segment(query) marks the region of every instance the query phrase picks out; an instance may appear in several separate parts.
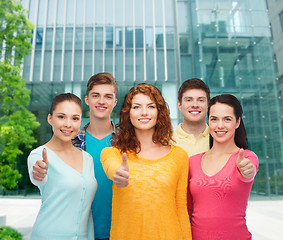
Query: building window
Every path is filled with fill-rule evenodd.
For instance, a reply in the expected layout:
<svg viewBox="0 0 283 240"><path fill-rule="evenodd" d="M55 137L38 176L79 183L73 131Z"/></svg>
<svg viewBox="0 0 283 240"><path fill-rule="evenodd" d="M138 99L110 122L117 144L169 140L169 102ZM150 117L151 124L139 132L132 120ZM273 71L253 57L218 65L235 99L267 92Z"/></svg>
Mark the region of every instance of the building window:
<svg viewBox="0 0 283 240"><path fill-rule="evenodd" d="M281 11L279 15L280 22L281 24L281 28L283 32L283 11Z"/></svg>

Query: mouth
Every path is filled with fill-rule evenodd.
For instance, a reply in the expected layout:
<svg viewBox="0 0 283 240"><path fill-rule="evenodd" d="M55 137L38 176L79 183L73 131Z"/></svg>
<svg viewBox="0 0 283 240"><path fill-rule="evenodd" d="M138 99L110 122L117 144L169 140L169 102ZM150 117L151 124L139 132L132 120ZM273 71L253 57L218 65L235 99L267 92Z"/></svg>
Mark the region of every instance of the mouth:
<svg viewBox="0 0 283 240"><path fill-rule="evenodd" d="M226 131L215 131L216 135L219 136L223 136L228 132Z"/></svg>
<svg viewBox="0 0 283 240"><path fill-rule="evenodd" d="M191 114L196 115L197 115L201 113L201 111L193 110L188 112Z"/></svg>
<svg viewBox="0 0 283 240"><path fill-rule="evenodd" d="M107 107L103 106L96 106L96 109L100 111L103 111L107 109Z"/></svg>
<svg viewBox="0 0 283 240"><path fill-rule="evenodd" d="M66 136L70 136L71 135L73 131L69 130L61 130L62 133Z"/></svg>
<svg viewBox="0 0 283 240"><path fill-rule="evenodd" d="M152 119L148 118L142 118L138 120L140 121L139 122L143 123L147 123Z"/></svg>

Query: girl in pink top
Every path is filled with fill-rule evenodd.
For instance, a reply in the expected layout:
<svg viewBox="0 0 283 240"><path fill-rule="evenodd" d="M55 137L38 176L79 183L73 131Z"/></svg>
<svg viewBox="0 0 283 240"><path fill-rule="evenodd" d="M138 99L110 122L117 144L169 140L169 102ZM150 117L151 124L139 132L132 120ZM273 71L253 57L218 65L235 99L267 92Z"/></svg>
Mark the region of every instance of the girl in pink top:
<svg viewBox="0 0 283 240"><path fill-rule="evenodd" d="M241 118L242 112L242 108L237 98L229 94L222 94L211 99L208 111L208 116L210 136L210 143L211 149L207 152L190 157L188 191L188 210L191 218L192 236L194 240L247 240L251 239L251 233L247 230L245 215L248 199L254 178L258 168L258 158L254 152L247 150L247 143L245 127Z"/></svg>

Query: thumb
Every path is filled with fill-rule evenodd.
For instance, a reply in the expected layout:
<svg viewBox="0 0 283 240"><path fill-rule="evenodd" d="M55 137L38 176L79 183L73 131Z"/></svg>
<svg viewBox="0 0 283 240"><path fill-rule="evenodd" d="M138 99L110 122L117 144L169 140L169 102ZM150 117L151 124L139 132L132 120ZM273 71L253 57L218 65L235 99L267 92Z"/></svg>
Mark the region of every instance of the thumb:
<svg viewBox="0 0 283 240"><path fill-rule="evenodd" d="M42 155L43 161L46 165L46 169L48 169L48 165L47 152L45 148L44 148L42 152Z"/></svg>
<svg viewBox="0 0 283 240"><path fill-rule="evenodd" d="M241 148L238 155L237 162L237 166L240 167L239 165L244 158L244 150Z"/></svg>
<svg viewBox="0 0 283 240"><path fill-rule="evenodd" d="M128 154L124 153L122 155L122 162L121 166L123 170L128 171L129 171L129 169L127 161L127 155Z"/></svg>

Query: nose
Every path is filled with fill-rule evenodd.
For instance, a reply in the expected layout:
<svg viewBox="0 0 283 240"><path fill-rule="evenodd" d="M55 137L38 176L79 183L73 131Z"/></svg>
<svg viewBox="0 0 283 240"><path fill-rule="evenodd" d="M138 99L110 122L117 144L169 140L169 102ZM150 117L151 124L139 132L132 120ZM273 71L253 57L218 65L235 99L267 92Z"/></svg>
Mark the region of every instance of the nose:
<svg viewBox="0 0 283 240"><path fill-rule="evenodd" d="M104 104L104 97L102 96L100 96L98 101L100 105L101 104Z"/></svg>
<svg viewBox="0 0 283 240"><path fill-rule="evenodd" d="M141 111L143 112L141 112L143 116L146 116L148 113L147 107L143 107Z"/></svg>
<svg viewBox="0 0 283 240"><path fill-rule="evenodd" d="M71 125L71 119L70 118L66 118L64 124L65 122L65 127L70 127Z"/></svg>
<svg viewBox="0 0 283 240"><path fill-rule="evenodd" d="M217 127L221 129L222 127L223 129L223 121L221 120L219 120L217 126Z"/></svg>
<svg viewBox="0 0 283 240"><path fill-rule="evenodd" d="M197 108L198 106L198 101L197 100L193 100L191 101L192 107L193 107Z"/></svg>

